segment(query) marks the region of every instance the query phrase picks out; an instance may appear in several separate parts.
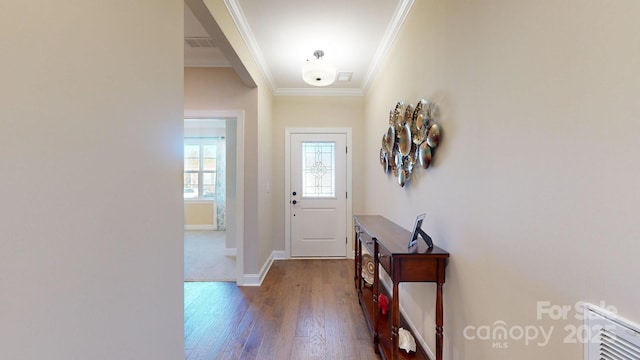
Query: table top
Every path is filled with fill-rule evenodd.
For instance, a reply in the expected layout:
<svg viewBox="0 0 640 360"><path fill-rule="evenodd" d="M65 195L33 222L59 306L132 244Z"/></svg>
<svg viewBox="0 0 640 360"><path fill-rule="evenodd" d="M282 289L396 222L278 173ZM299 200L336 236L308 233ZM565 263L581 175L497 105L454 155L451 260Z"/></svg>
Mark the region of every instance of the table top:
<svg viewBox="0 0 640 360"><path fill-rule="evenodd" d="M391 221L379 215L354 215L354 222L373 239L377 240L380 243L393 255L426 255L434 257L449 258L449 253L435 245L430 249L422 239L418 239L418 243L410 248L408 246L411 236L410 232Z"/></svg>

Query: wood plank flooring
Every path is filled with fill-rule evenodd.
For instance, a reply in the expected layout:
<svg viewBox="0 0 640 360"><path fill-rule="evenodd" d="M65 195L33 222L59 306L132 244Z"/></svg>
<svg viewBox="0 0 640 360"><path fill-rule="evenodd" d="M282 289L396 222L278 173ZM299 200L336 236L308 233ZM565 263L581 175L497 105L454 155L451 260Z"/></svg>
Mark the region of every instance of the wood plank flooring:
<svg viewBox="0 0 640 360"><path fill-rule="evenodd" d="M274 262L262 285L258 287L237 287L235 283L221 282L188 282L184 283L185 303L185 358L191 360L208 359L290 359L294 360L315 359L355 359L359 360L380 359L373 351L372 341L366 326L353 283L353 262L349 260L288 260Z"/></svg>

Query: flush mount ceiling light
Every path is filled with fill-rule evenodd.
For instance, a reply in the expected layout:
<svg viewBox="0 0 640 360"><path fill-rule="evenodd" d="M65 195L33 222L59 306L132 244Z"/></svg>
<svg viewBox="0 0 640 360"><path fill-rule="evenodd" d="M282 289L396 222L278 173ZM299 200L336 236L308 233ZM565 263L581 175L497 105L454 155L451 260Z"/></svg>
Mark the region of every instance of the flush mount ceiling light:
<svg viewBox="0 0 640 360"><path fill-rule="evenodd" d="M316 59L308 60L302 64L302 76L304 81L308 84L316 86L327 86L332 84L336 78L336 67L322 59L325 53L321 50L316 50L313 54Z"/></svg>

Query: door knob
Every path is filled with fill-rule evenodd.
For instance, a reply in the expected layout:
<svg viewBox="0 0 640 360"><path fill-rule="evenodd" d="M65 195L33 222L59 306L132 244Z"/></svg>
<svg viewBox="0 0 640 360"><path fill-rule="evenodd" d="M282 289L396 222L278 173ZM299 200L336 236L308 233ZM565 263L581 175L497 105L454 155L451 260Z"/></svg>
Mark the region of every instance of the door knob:
<svg viewBox="0 0 640 360"><path fill-rule="evenodd" d="M294 204L297 204L297 202L298 201L294 200L293 199L292 204L296 205Z"/></svg>
<svg viewBox="0 0 640 360"><path fill-rule="evenodd" d="M292 194L294 196L298 195L296 194L298 193L294 191Z"/></svg>

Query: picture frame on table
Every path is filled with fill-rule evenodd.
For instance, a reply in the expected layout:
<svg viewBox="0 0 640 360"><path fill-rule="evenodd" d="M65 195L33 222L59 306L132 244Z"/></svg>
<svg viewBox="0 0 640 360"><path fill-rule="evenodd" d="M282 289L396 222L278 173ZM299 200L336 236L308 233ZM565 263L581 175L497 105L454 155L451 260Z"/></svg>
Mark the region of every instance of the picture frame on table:
<svg viewBox="0 0 640 360"><path fill-rule="evenodd" d="M426 212L417 216L414 225L408 245L409 248L417 244L418 237L421 237L426 243L429 248L433 248L433 242L431 238L427 233L422 230L422 224L426 216Z"/></svg>

